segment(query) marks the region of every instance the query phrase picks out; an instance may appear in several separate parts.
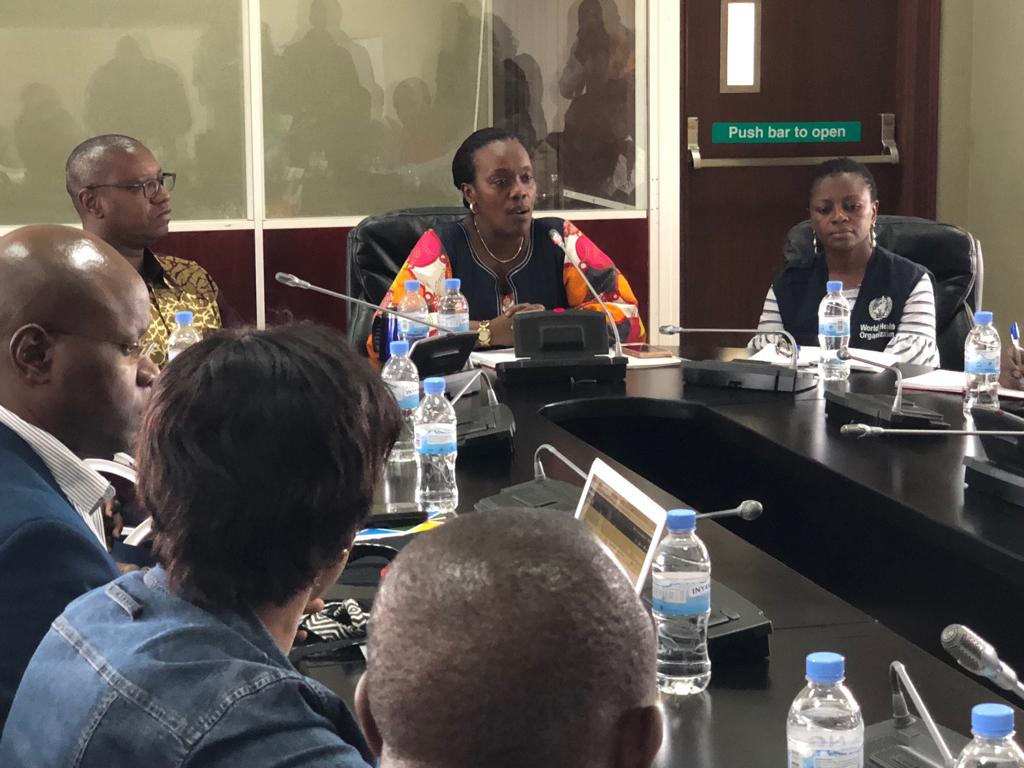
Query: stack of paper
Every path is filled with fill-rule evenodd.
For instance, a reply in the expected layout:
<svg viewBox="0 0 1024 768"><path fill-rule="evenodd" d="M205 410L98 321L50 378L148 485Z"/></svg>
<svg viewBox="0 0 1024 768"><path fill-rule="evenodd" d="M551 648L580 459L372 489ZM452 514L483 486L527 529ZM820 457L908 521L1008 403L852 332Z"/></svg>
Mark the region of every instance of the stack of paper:
<svg viewBox="0 0 1024 768"><path fill-rule="evenodd" d="M495 368L498 363L518 360L513 349L502 349L500 350L472 352L470 356L471 362L487 368ZM640 358L629 355L624 355L627 359L627 368L646 368L675 366L681 363L682 359L674 356L664 357Z"/></svg>
<svg viewBox="0 0 1024 768"><path fill-rule="evenodd" d="M963 372L938 369L924 374L904 379L904 389L920 391L959 394L963 395L966 385L965 376ZM1024 399L1024 391L999 387L999 394L1000 398L1019 399Z"/></svg>
<svg viewBox="0 0 1024 768"><path fill-rule="evenodd" d="M851 347L849 350L851 354L874 362L881 366L887 366L894 365L898 360L895 355L881 351L868 350ZM763 361L780 365L789 365L791 358L779 354L774 344L768 344L749 359ZM801 368L818 365L820 354L820 348L816 346L800 346L798 364ZM881 369L877 366L851 359L851 370L878 372Z"/></svg>

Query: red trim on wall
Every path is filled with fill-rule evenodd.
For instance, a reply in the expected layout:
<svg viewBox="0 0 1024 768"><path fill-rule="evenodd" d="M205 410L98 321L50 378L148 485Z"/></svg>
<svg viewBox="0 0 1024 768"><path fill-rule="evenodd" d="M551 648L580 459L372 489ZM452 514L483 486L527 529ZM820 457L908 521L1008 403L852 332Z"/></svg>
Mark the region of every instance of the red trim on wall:
<svg viewBox="0 0 1024 768"><path fill-rule="evenodd" d="M217 284L223 300L235 314L240 322L254 324L256 320L256 297L254 232L250 230L219 230L215 231L172 232L156 244L157 252L195 261L205 268Z"/></svg>
<svg viewBox="0 0 1024 768"><path fill-rule="evenodd" d="M322 229L264 230L264 265L267 323L274 324L297 320L309 320L344 330L346 324L347 310L344 302L322 295L281 285L274 278L276 271L288 272L310 282L335 291L346 292L346 240L350 228L320 228Z"/></svg>
<svg viewBox="0 0 1024 768"><path fill-rule="evenodd" d="M309 281L333 290L346 292L347 236L351 228L319 228L315 229L269 230L264 231L264 273L267 323L272 324L296 320L309 320L342 329L346 326L346 306L344 302L310 292L284 287L273 279L277 271L289 272ZM225 300L245 323L255 323L256 309L253 231L219 230L215 231L171 233L158 244L158 252L194 260L206 268L217 283ZM616 264L627 277L639 301L644 322L649 325L649 259L647 219L580 221L578 225Z"/></svg>

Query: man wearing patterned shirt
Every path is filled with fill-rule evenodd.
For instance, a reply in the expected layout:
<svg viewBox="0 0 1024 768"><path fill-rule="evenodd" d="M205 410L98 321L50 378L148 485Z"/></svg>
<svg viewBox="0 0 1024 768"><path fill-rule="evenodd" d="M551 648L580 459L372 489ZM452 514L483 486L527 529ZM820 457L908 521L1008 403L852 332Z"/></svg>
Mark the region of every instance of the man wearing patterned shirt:
<svg viewBox="0 0 1024 768"><path fill-rule="evenodd" d="M152 252L153 245L167 234L171 214L170 199L176 176L163 170L151 152L140 142L128 136L109 134L88 139L73 150L66 161L66 186L84 229L100 237L120 252L144 279L150 296L150 325L144 341L153 344L151 358L160 366L166 365L168 337L175 326L175 313L184 309L193 312L193 325L201 332L221 328L223 313L218 288L208 273L196 262Z"/></svg>

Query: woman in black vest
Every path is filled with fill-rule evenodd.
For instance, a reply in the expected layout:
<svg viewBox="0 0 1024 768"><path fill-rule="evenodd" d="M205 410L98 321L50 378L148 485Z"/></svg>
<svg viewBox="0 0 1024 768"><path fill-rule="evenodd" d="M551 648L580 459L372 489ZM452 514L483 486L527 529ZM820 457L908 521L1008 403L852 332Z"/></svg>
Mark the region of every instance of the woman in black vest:
<svg viewBox="0 0 1024 768"><path fill-rule="evenodd" d="M848 158L836 158L817 165L810 189L810 219L814 233L813 254L789 263L769 289L757 328L764 333L784 329L790 332L801 346L817 346L817 313L828 280L843 281L843 293L852 307L850 347L893 353L900 362L939 366L935 324L935 301L931 274L924 268L875 244L874 228L878 209L877 186L868 168ZM758 335L749 345L756 350L773 340L770 335Z"/></svg>

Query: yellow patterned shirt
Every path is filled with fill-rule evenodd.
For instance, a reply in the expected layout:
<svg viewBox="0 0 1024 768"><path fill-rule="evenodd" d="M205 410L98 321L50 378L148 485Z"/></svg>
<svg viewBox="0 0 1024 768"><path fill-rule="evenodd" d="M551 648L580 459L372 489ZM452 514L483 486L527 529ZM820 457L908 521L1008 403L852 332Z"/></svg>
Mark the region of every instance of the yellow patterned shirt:
<svg viewBox="0 0 1024 768"><path fill-rule="evenodd" d="M150 325L142 343L154 345L150 357L160 367L166 366L169 334L175 328L175 312L186 310L193 312L193 325L202 335L207 331L222 328L222 319L218 304L218 287L203 267L192 261L162 254L157 255L147 249L144 254L142 273L150 296Z"/></svg>

